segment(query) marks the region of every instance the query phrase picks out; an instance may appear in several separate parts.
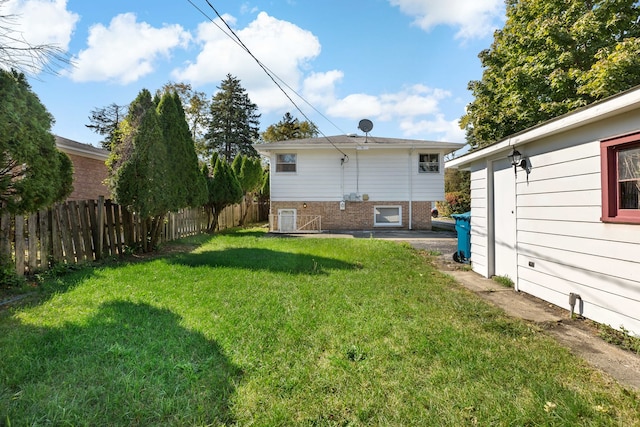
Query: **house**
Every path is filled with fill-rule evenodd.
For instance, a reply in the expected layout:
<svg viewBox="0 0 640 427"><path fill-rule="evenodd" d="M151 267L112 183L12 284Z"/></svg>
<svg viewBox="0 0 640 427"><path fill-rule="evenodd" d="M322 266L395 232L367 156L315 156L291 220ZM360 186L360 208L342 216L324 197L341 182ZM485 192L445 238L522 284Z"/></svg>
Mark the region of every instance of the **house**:
<svg viewBox="0 0 640 427"><path fill-rule="evenodd" d="M366 136L343 135L328 137L301 139L254 145L255 149L269 159L271 171L270 204L271 230L285 232L305 230L372 230L377 228L414 229L431 229L431 201L444 199L444 156L459 148L464 144Z"/></svg>
<svg viewBox="0 0 640 427"><path fill-rule="evenodd" d="M471 170L471 262L473 270L483 276L508 276L514 282L516 290L525 292L599 322L640 335L640 88L636 88L549 121L448 162L446 167Z"/></svg>
<svg viewBox="0 0 640 427"><path fill-rule="evenodd" d="M107 199L111 197L110 191L104 182L108 175L108 171L105 162L110 154L107 150L57 136L55 136L56 145L59 150L67 154L70 158L73 164L73 182L74 190L67 200L91 200L96 199L100 196L104 196Z"/></svg>

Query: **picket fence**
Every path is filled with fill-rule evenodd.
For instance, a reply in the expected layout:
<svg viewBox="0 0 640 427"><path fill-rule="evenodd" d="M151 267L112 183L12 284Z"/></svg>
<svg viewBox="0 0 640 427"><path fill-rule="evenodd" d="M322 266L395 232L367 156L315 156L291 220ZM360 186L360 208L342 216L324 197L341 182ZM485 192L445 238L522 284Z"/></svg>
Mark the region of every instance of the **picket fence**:
<svg viewBox="0 0 640 427"><path fill-rule="evenodd" d="M97 200L68 201L28 215L13 215L5 214L0 217L0 258L11 259L18 275L31 274L49 269L53 265L59 263L72 264L97 260L112 256L120 256L141 245L142 240L146 234L146 225L127 210L107 199L101 198ZM168 214L161 232L160 243L206 232L210 220L204 208L190 208ZM219 230L238 226L246 211L245 224L262 221L263 211L257 203L244 203L226 207L219 216Z"/></svg>

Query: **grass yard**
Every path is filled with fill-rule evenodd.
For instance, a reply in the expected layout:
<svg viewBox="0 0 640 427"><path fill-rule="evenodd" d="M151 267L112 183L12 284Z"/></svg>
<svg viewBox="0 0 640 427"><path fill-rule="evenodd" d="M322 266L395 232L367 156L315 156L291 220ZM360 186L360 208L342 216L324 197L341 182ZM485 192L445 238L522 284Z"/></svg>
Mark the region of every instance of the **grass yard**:
<svg viewBox="0 0 640 427"><path fill-rule="evenodd" d="M426 256L405 245L369 239L311 239L267 237L258 229L190 239L196 250L136 262L76 271L44 282L40 299L28 306L0 312L0 425L169 425L344 426L348 425L441 426L639 426L640 400L637 393L614 384L563 349L535 327L509 318L472 295L433 267Z"/></svg>

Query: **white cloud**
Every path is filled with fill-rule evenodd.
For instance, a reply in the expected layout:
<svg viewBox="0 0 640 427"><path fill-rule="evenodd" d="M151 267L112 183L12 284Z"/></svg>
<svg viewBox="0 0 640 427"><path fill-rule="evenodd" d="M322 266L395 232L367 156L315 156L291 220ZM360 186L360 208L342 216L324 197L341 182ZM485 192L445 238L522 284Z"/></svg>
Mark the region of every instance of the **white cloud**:
<svg viewBox="0 0 640 427"><path fill-rule="evenodd" d="M137 22L136 14L127 13L115 16L107 27L101 24L94 25L89 29L88 48L80 52L73 60L77 66L69 74L74 81L116 81L126 85L154 71L154 64L160 56L169 57L171 50L179 46L186 47L190 38L189 33L184 31L180 25L167 25L160 28L155 28L144 22Z"/></svg>
<svg viewBox="0 0 640 427"><path fill-rule="evenodd" d="M9 28L5 28L2 44L12 47L23 47L26 45L54 45L63 51L67 51L72 34L79 19L78 15L67 10L67 0L8 0L3 4L2 15L9 16L7 23ZM40 72L40 67L36 65L33 71ZM28 55L16 59L28 60ZM18 41L12 43L11 38Z"/></svg>
<svg viewBox="0 0 640 427"><path fill-rule="evenodd" d="M384 121L397 120L403 118L410 118L436 114L439 110L438 104L440 100L450 97L450 93L440 89L432 89L422 85L413 85L395 93L384 93L380 95L356 94L349 95L342 99L334 100L327 113L333 116L356 118L362 116L371 116Z"/></svg>
<svg viewBox="0 0 640 427"><path fill-rule="evenodd" d="M438 0L389 0L391 5L398 6L403 13L415 17L414 23L426 31L438 25L447 25L458 28L456 38L467 39L489 36L497 26L497 21L504 19L504 0L449 0L445 2Z"/></svg>
<svg viewBox="0 0 640 427"><path fill-rule="evenodd" d="M334 103L336 99L335 90L336 85L344 78L344 72L337 70L333 70L326 72L314 72L309 74L304 80L302 88L302 94L308 102L317 107L328 107Z"/></svg>
<svg viewBox="0 0 640 427"><path fill-rule="evenodd" d="M400 130L405 137L423 137L423 135L441 135L440 139L448 141L464 141L464 132L459 128L458 119L447 121L440 110L441 101L451 98L451 93L445 90L430 88L424 85L418 84L404 88L398 92L375 95L361 93L348 95L340 99L336 99L334 95L334 86L339 80L328 73L327 75L318 73L305 82L305 88L315 83L316 94L326 93L326 98L316 98L316 102L326 107L327 115L336 118L355 120L365 117L380 122L397 123Z"/></svg>
<svg viewBox="0 0 640 427"><path fill-rule="evenodd" d="M228 37L213 23L203 23L198 28L196 40L202 44L202 49L195 61L173 72L173 77L179 81L188 81L197 86L209 83L219 83L229 73L241 80L243 86L250 94L251 101L257 104L261 111L268 112L290 107L289 102L249 54ZM302 83L302 79L310 61L320 55L321 47L319 41L313 34L289 22L276 19L262 11L247 27L235 31L243 42L256 57L289 86L298 91ZM225 15L225 20L233 27L236 21L231 17ZM217 19L218 25L223 26Z"/></svg>
<svg viewBox="0 0 640 427"><path fill-rule="evenodd" d="M427 134L435 134L442 135L441 140L443 141L456 142L465 142L465 134L464 130L460 129L459 120L455 119L450 121L446 120L442 114L436 114L433 120L420 120L416 121L411 118L408 118L400 122L400 128L403 132L403 136L412 137Z"/></svg>
<svg viewBox="0 0 640 427"><path fill-rule="evenodd" d="M340 100L338 100L331 106L327 110L328 115L336 117L356 119L356 118L369 117L380 117L383 113L383 106L379 97L365 94L351 94Z"/></svg>

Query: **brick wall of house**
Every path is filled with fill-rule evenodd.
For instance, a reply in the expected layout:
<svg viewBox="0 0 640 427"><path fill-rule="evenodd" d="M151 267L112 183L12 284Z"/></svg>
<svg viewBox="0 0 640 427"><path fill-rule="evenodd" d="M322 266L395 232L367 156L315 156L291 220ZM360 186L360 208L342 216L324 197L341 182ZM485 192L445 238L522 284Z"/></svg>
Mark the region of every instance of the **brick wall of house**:
<svg viewBox="0 0 640 427"><path fill-rule="evenodd" d="M74 190L67 200L87 200L96 199L100 196L104 196L107 199L111 197L109 189L103 182L107 178L108 174L107 168L103 160L99 160L72 154L68 154L73 164L74 169L73 176L73 180Z"/></svg>
<svg viewBox="0 0 640 427"><path fill-rule="evenodd" d="M279 209L297 209L297 216L308 215L320 215L322 219L322 230L365 230L377 228L409 229L409 203L392 201L382 202L372 202L368 201L356 202L345 202L345 210L340 210L340 202L295 202L271 201L271 214L277 214ZM374 206L402 206L402 227L374 227ZM431 230L431 202L415 201L412 204L412 228L418 230Z"/></svg>

